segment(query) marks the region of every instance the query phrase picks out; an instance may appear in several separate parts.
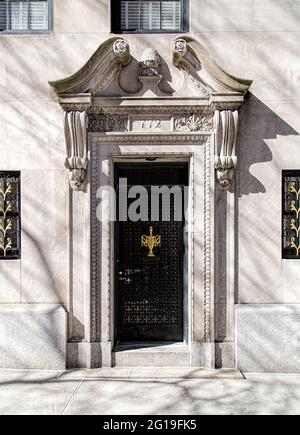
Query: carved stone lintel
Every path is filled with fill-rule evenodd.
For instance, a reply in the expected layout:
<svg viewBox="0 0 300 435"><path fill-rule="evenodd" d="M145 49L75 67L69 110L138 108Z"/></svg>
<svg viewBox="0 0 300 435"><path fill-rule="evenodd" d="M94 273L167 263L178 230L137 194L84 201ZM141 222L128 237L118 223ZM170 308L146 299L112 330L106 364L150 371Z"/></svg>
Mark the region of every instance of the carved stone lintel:
<svg viewBox="0 0 300 435"><path fill-rule="evenodd" d="M87 112L82 112L74 111L72 112L65 112L64 117L64 125L66 149L67 157L65 161L65 167L70 171L70 184L73 190L79 190L85 178L88 161L87 158L87 135L88 117Z"/></svg>
<svg viewBox="0 0 300 435"><path fill-rule="evenodd" d="M215 158L215 165L217 180L223 188L228 189L234 176L234 170L237 166L236 147L238 124L238 111L231 111L226 110L222 111L216 111L215 114L216 141Z"/></svg>

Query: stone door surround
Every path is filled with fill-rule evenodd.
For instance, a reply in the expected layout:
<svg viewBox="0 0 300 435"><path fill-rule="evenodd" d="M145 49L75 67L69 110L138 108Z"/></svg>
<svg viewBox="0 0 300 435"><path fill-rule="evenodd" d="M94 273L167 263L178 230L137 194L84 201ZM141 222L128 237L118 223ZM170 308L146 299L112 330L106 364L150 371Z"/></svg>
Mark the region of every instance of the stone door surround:
<svg viewBox="0 0 300 435"><path fill-rule="evenodd" d="M112 271L114 256L114 230L110 222L99 222L96 215L99 199L96 194L101 185L113 185L114 163L120 161L141 161L150 158L160 161L188 161L190 169L189 229L188 238L188 270L187 297L188 315L186 344L189 366L216 367L216 348L221 349L223 365L234 366L234 269L235 265L234 234L234 172L237 162L238 111L252 82L236 78L223 71L215 62L200 42L188 36L175 38L171 45L172 63L170 69L180 75L187 96L179 88L169 92L164 84L162 60L156 50L150 48L143 53L136 75L131 75L135 85L127 89L122 78L132 67L131 49L123 38L112 38L105 41L82 69L70 77L50 84L56 99L63 109L66 146L66 168L70 174L71 250L71 289L69 309L69 339L68 350L70 367L95 367L114 365L114 324L113 320L114 298L114 281ZM215 300L221 274L227 285L224 305ZM221 250L217 245L221 232L226 237ZM226 222L219 219L226 214Z"/></svg>

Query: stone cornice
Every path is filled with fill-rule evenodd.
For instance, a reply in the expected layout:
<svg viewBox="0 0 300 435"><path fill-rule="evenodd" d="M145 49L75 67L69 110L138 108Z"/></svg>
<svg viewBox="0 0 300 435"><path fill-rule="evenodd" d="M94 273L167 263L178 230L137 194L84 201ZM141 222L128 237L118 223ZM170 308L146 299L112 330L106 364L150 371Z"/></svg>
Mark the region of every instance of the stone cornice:
<svg viewBox="0 0 300 435"><path fill-rule="evenodd" d="M87 111L90 113L105 113L128 114L139 114L144 113L159 114L163 113L168 114L186 112L188 111L193 112L201 110L213 113L217 110L238 110L243 103L244 97L239 94L225 95L221 94L217 94L208 99L185 99L171 98L143 99L121 98L108 99L92 98L89 94L82 98L82 95L63 96L59 98L59 103L65 111Z"/></svg>

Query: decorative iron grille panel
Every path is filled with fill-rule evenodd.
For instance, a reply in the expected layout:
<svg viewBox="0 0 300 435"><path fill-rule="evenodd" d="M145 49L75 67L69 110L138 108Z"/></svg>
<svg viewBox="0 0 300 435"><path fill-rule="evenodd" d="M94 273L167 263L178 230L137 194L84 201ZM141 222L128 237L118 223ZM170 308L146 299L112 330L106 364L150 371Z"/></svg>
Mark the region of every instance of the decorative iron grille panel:
<svg viewBox="0 0 300 435"><path fill-rule="evenodd" d="M288 259L300 259L300 171L283 171L283 258Z"/></svg>
<svg viewBox="0 0 300 435"><path fill-rule="evenodd" d="M117 187L119 178L126 178L128 183L128 189L132 186L141 185L145 187L149 194L149 202L148 207L149 221L128 222L118 222L116 230L117 250L117 308L118 338L121 342L132 341L180 341L183 337L183 228L184 222L175 220L175 201L172 195L170 199L170 221L163 221L163 206L160 200L158 214L159 220L154 222L150 220L153 205L150 194L151 186L179 186L183 189L187 182L187 165L153 165L117 165ZM147 244L141 245L141 237L146 241L152 236L160 242L155 245L153 257ZM134 200L136 199L128 199L128 208Z"/></svg>
<svg viewBox="0 0 300 435"><path fill-rule="evenodd" d="M21 257L20 234L20 173L16 172L0 172L0 259L8 260L9 259L17 259Z"/></svg>

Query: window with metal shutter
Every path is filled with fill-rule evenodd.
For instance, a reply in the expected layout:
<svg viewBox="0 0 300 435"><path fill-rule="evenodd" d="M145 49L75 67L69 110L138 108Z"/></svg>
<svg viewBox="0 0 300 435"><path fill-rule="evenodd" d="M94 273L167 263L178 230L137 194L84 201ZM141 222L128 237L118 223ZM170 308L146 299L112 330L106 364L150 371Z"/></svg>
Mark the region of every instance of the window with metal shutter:
<svg viewBox="0 0 300 435"><path fill-rule="evenodd" d="M6 30L7 26L7 13L6 4L6 0L0 0L0 31L2 31Z"/></svg>
<svg viewBox="0 0 300 435"><path fill-rule="evenodd" d="M29 4L29 29L34 30L47 30L48 28L48 3L49 2L40 0L38 1L30 1Z"/></svg>
<svg viewBox="0 0 300 435"><path fill-rule="evenodd" d="M182 18L181 9L181 2L179 1L162 1L161 4L161 29L163 30L167 30L171 29L174 30L181 29L181 16Z"/></svg>
<svg viewBox="0 0 300 435"><path fill-rule="evenodd" d="M0 31L19 31L24 32L47 31L49 28L49 5L51 0L0 0Z"/></svg>
<svg viewBox="0 0 300 435"><path fill-rule="evenodd" d="M134 31L178 31L182 30L182 18L183 14L182 5L182 0L134 0L121 0L121 30Z"/></svg>
<svg viewBox="0 0 300 435"><path fill-rule="evenodd" d="M28 2L26 1L10 1L9 8L10 29L13 30L19 31L20 30L27 30L28 28Z"/></svg>

